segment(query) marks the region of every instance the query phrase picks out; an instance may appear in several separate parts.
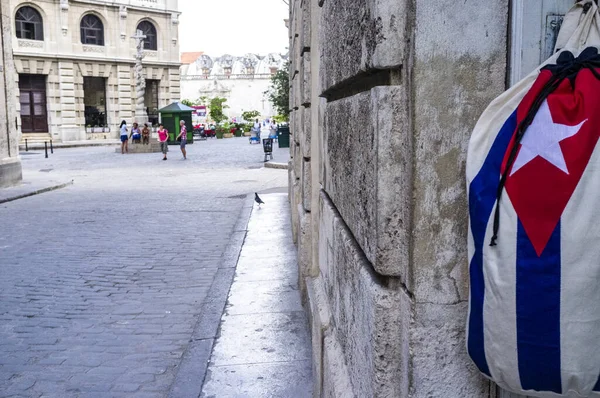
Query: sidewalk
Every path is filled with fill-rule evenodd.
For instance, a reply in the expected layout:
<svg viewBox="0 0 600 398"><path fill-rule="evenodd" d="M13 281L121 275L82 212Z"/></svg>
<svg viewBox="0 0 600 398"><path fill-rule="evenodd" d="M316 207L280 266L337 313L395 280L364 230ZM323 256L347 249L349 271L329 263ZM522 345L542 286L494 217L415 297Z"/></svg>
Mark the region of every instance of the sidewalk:
<svg viewBox="0 0 600 398"><path fill-rule="evenodd" d="M65 179L55 178L49 175L41 175L24 170L23 173L23 180L20 184L10 187L0 188L0 204L23 198L30 196L47 192L54 190L63 188L73 183L73 181Z"/></svg>
<svg viewBox="0 0 600 398"><path fill-rule="evenodd" d="M247 229L247 233L237 265L235 277L221 322L220 329L211 357L202 392L202 397L290 397L299 398L312 396L311 355L311 344L306 315L302 307L298 286L296 250L291 239L290 210L287 194L265 194L260 196L266 203L259 208L255 203Z"/></svg>

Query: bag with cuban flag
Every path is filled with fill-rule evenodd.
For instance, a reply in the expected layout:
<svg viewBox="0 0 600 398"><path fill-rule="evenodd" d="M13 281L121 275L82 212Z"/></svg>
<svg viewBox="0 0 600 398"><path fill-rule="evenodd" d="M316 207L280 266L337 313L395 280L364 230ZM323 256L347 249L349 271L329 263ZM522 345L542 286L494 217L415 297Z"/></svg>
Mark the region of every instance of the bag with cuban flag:
<svg viewBox="0 0 600 398"><path fill-rule="evenodd" d="M469 210L469 248L470 292L467 343L468 353L480 371L508 391L534 397L600 397L600 144L600 17L597 4L591 0L576 3L567 15L557 41L557 52L534 72L494 101L482 115L473 132L468 148L467 175Z"/></svg>

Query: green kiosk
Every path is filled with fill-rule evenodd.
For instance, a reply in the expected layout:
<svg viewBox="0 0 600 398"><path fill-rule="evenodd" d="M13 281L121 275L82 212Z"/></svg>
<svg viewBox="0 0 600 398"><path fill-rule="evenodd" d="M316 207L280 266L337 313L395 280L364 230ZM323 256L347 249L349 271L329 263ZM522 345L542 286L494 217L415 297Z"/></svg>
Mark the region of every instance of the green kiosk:
<svg viewBox="0 0 600 398"><path fill-rule="evenodd" d="M193 143L193 136L192 113L194 109L179 102L175 102L159 110L160 118L164 128L168 130L169 134L168 144L178 144L176 138L180 132L180 121L184 119L187 130L187 143L189 144Z"/></svg>

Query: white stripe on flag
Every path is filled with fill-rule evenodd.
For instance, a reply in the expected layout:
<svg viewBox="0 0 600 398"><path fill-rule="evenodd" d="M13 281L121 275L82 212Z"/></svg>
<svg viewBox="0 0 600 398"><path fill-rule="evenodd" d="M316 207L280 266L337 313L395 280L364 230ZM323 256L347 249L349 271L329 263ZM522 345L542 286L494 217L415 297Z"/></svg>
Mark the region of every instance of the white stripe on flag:
<svg viewBox="0 0 600 398"><path fill-rule="evenodd" d="M517 216L508 196L504 194L501 201L500 223L499 238L495 247L490 247L489 243L492 235L492 230L494 210L489 221L484 244L484 272L485 288L484 311L483 315L484 323L484 335L486 356L492 377L500 385L510 390L520 390L521 386L518 368L516 320L516 252Z"/></svg>
<svg viewBox="0 0 600 398"><path fill-rule="evenodd" d="M561 218L562 227L561 242L561 362L563 392L574 390L583 393L592 390L600 374L600 150L597 146Z"/></svg>

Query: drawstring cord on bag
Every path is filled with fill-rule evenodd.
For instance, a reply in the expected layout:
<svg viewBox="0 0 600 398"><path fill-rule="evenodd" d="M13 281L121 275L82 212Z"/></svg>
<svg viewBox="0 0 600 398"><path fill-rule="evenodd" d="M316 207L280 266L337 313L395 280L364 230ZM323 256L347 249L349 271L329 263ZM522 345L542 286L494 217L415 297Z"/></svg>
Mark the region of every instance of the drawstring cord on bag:
<svg viewBox="0 0 600 398"><path fill-rule="evenodd" d="M516 131L514 143L511 148L505 169L501 177L497 191L496 198L496 204L493 227L493 235L491 239L490 246L496 246L496 242L498 238L500 215L500 200L510 171L516 158L520 144L528 128L533 121L539 109L548 96L558 88L565 79L569 79L574 88L576 77L581 70L586 69L590 70L596 79L600 80L600 73L595 69L600 67L600 56L596 47L588 47L576 59L571 52L565 51L559 57L556 65L548 65L541 69L552 71L552 76L548 82L544 84L522 122L518 126Z"/></svg>

